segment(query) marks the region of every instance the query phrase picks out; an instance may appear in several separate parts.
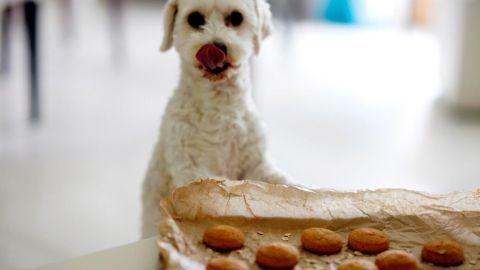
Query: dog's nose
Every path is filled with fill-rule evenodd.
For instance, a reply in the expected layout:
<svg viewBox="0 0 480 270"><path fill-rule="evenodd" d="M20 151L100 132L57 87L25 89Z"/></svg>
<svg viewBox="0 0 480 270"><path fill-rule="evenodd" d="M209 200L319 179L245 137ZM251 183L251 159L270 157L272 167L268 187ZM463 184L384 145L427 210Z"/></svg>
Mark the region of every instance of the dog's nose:
<svg viewBox="0 0 480 270"><path fill-rule="evenodd" d="M225 53L226 56L227 54L227 46L222 42L214 42L213 44Z"/></svg>

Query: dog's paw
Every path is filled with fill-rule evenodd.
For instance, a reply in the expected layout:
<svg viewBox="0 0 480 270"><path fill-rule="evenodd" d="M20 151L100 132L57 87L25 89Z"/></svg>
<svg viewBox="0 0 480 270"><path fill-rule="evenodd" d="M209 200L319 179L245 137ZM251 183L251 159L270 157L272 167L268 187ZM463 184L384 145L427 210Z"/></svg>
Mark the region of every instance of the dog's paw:
<svg viewBox="0 0 480 270"><path fill-rule="evenodd" d="M290 184L291 182L287 177L282 174L278 173L273 173L275 174L266 175L266 176L261 178L262 181L273 184Z"/></svg>

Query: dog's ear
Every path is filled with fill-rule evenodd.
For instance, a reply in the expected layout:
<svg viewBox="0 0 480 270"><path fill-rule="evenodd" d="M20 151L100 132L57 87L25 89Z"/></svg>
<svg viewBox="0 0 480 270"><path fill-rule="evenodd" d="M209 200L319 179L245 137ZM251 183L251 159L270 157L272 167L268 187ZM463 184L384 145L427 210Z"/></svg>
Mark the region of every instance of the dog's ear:
<svg viewBox="0 0 480 270"><path fill-rule="evenodd" d="M164 18L164 35L162 43L160 49L163 53L164 52L168 50L172 47L173 41L173 36L174 28L176 17L176 15L178 11L178 0L169 0L166 5L165 7Z"/></svg>
<svg viewBox="0 0 480 270"><path fill-rule="evenodd" d="M260 53L261 42L270 35L273 28L272 21L272 14L270 9L270 5L264 0L254 0L258 21L257 31L254 37L254 49L256 54Z"/></svg>

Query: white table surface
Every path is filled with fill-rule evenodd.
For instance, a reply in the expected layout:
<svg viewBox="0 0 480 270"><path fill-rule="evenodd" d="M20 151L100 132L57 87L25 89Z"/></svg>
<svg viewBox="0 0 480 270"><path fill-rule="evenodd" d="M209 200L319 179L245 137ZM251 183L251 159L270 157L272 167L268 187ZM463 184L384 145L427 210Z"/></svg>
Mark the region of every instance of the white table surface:
<svg viewBox="0 0 480 270"><path fill-rule="evenodd" d="M96 253L64 262L38 268L36 269L38 270L90 270L155 270L159 269L158 261L159 255L158 248L156 245L156 238L152 238L124 246Z"/></svg>

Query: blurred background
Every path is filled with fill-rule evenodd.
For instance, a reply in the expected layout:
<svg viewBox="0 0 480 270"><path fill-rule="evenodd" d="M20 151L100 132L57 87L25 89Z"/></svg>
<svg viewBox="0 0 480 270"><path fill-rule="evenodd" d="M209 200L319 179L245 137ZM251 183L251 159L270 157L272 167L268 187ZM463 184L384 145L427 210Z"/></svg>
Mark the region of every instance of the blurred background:
<svg viewBox="0 0 480 270"><path fill-rule="evenodd" d="M299 184L307 187L346 190L388 188L402 188L438 193L473 190L480 184L480 12L479 0L272 0L276 31L263 45L261 55L253 60L254 97L267 127L270 151L279 166ZM0 269L35 267L139 240L140 214L140 188L157 135L163 109L179 78L179 62L175 51L159 54L159 46L162 36L162 1L90 0L54 0L22 1L1 0L0 107Z"/></svg>

